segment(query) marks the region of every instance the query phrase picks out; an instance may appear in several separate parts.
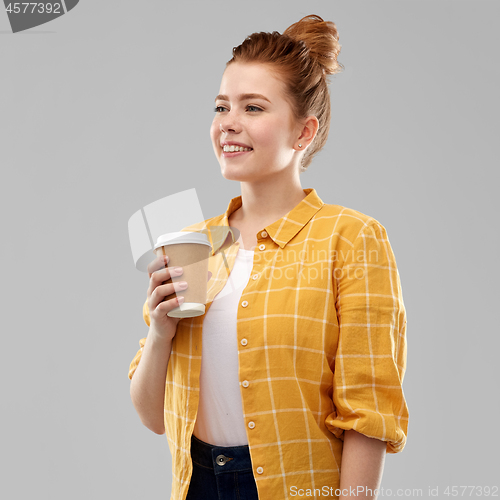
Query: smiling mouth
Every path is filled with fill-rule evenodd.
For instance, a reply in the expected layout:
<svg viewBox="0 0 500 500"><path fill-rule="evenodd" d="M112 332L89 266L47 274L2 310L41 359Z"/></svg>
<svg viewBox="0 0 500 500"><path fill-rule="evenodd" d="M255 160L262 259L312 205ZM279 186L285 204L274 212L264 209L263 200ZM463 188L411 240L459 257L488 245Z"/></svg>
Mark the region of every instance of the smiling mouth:
<svg viewBox="0 0 500 500"><path fill-rule="evenodd" d="M253 150L252 148L248 148L237 146L224 146L222 149L222 155L220 155L224 158L231 158L248 154L252 152Z"/></svg>
<svg viewBox="0 0 500 500"><path fill-rule="evenodd" d="M223 149L224 152L245 152L250 151L253 149L251 148L246 147L231 145L224 145L222 149Z"/></svg>

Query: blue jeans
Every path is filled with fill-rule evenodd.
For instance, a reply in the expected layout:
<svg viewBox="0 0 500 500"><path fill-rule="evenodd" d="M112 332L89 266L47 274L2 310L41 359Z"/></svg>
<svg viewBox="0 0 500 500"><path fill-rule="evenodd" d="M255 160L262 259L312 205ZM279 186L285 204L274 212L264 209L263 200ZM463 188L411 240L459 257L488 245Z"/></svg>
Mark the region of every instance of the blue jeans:
<svg viewBox="0 0 500 500"><path fill-rule="evenodd" d="M193 472L186 500L258 500L257 488L253 474L251 459L248 446L223 447L211 445L200 440L192 434L191 445L191 455L193 466Z"/></svg>

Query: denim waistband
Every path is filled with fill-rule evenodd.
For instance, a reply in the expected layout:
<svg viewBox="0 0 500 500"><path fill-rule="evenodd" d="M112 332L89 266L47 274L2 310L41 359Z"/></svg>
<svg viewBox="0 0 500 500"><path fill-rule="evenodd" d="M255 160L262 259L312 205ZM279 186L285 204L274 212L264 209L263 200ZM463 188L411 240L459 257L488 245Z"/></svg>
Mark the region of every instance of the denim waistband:
<svg viewBox="0 0 500 500"><path fill-rule="evenodd" d="M215 474L219 474L227 472L235 472L252 470L252 464L248 445L237 446L233 447L225 447L212 445L204 442L192 435L191 444L191 455L193 462L203 467L212 469Z"/></svg>

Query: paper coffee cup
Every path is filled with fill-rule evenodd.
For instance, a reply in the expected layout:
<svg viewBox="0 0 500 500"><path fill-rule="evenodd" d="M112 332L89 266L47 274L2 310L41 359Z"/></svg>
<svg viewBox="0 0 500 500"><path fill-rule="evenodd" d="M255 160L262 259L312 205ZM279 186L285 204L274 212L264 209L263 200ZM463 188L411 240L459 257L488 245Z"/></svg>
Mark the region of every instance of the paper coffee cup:
<svg viewBox="0 0 500 500"><path fill-rule="evenodd" d="M183 318L200 316L205 313L207 298L208 266L211 249L211 245L206 234L195 232L176 232L160 235L154 248L157 256L165 255L169 256L168 268L183 267L183 274L169 279L164 284L184 281L188 282L188 288L166 296L164 300L169 300L179 295L185 296L185 301L166 315L170 317Z"/></svg>

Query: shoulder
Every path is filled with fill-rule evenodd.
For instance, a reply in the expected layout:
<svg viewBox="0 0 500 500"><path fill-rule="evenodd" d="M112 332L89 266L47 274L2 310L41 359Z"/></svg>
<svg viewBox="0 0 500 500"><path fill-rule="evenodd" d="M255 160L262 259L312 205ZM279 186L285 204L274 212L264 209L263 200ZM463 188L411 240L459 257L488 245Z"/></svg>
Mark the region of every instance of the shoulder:
<svg viewBox="0 0 500 500"><path fill-rule="evenodd" d="M192 232L203 232L211 227L221 225L224 214L216 216L204 220L204 221L187 226L180 230L183 232L185 231Z"/></svg>
<svg viewBox="0 0 500 500"><path fill-rule="evenodd" d="M371 231L378 229L385 231L385 229L380 222L371 216L363 213L354 209L339 205L333 204L324 204L314 217L318 222L322 220L321 226L325 226L334 233L352 242L365 231Z"/></svg>

